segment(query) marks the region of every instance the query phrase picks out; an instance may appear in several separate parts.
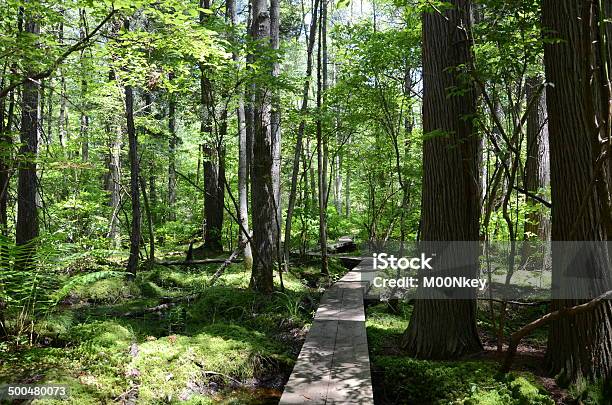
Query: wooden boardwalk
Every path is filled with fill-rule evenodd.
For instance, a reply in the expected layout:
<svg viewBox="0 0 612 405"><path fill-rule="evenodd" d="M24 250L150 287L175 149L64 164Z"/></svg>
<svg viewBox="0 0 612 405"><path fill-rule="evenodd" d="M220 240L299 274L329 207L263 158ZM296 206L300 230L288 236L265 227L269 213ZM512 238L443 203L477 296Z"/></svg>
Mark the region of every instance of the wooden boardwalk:
<svg viewBox="0 0 612 405"><path fill-rule="evenodd" d="M368 280L372 273L372 259L363 259L359 265L349 272L324 293L310 330L279 403L284 404L373 404L373 397L365 322L364 299L364 292L369 286Z"/></svg>

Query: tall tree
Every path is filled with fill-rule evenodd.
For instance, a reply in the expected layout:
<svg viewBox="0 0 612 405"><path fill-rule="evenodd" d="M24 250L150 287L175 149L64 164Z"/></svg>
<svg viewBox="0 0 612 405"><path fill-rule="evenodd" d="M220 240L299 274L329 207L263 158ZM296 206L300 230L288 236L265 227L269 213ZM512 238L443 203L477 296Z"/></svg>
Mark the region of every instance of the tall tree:
<svg viewBox="0 0 612 405"><path fill-rule="evenodd" d="M422 15L423 33L423 132L427 135L423 142L423 169L422 240L427 241L478 241L479 203L478 137L474 133L471 117L476 112L475 93L473 87L463 81L457 67L469 65L471 54L470 26L471 0L453 0L443 12L427 12ZM481 350L481 346L476 327L476 301L469 299L456 300L440 299L417 299L415 303L412 316L404 337L404 342L410 354L416 357L435 359L454 358ZM462 256L466 261L465 275L478 276L478 249L471 252L463 252ZM459 94L449 95L448 90L455 88L463 88ZM428 298L427 294L421 293L421 298Z"/></svg>
<svg viewBox="0 0 612 405"><path fill-rule="evenodd" d="M218 128L213 128L214 112L215 114L212 83L207 73L207 66L200 64L200 100L202 109L201 126L201 133L204 138L203 151L204 158L203 165L203 173L205 188L204 208L205 226L204 238L206 246L213 251L222 251L222 229L223 223L224 189L223 184L224 170L223 141L220 137ZM211 5L210 0L201 0L200 5L201 9L210 9ZM207 13L200 10L200 24L205 24L207 20Z"/></svg>
<svg viewBox="0 0 612 405"><path fill-rule="evenodd" d="M132 210L132 219L130 237L130 252L127 267L127 271L131 273L136 273L138 265L141 234L141 218L140 195L139 185L140 179L140 165L138 153L138 143L137 134L134 121L134 99L133 88L131 84L127 84L124 89L125 93L125 105L126 121L129 149L128 153L130 165L130 191ZM129 21L127 19L124 23L125 30L129 32Z"/></svg>
<svg viewBox="0 0 612 405"><path fill-rule="evenodd" d="M248 204L248 195L247 184L248 180L247 173L247 146L246 119L243 92L239 90L238 97L238 105L236 111L238 130L238 196L240 229L239 232L239 243L244 245L243 253L244 259L244 266L246 271L251 271L253 264L253 257L248 235L249 231ZM236 29L236 7L235 0L226 0L226 10L232 29ZM238 63L238 55L235 50L232 55L234 62Z"/></svg>
<svg viewBox="0 0 612 405"><path fill-rule="evenodd" d="M307 50L306 75L302 95L302 102L300 110L301 117L298 129L296 140L290 189L284 234L284 255L285 271L288 271L289 261L292 220L296 200L298 179L300 165L300 158L302 155L302 146L306 123L306 115L308 108L309 92L312 78L313 52L316 39L318 16L319 0L315 0L313 7L309 32ZM303 173L307 175L307 170ZM305 179L306 184L308 179Z"/></svg>
<svg viewBox="0 0 612 405"><path fill-rule="evenodd" d="M263 78L258 78L255 86L253 112L254 121L253 130L253 155L251 180L252 184L253 246L255 257L251 280L251 286L256 290L267 293L273 292L273 266L276 255L277 238L276 211L275 203L273 174L274 156L271 126L271 96ZM270 42L270 14L266 0L251 0L252 20L250 31L251 38L255 41L255 48L251 57L253 63L266 65L265 54L269 52ZM263 74L272 76L272 66L266 66Z"/></svg>
<svg viewBox="0 0 612 405"><path fill-rule="evenodd" d="M323 122L321 117L323 108L323 95L327 86L327 47L326 43L327 39L327 2L323 0L319 3L321 8L320 15L319 36L317 56L318 63L317 74L317 102L318 116L316 124L317 148L317 172L319 220L319 241L321 252L321 274L327 277L329 273L328 266L327 241L327 215L326 211L327 205L327 144L326 139L323 135Z"/></svg>
<svg viewBox="0 0 612 405"><path fill-rule="evenodd" d="M537 101L533 103L532 109L528 112L526 137L527 144L524 185L526 190L535 194L539 194L542 188L548 187L550 182L550 169L548 143L548 121L546 111L546 92L538 90L544 78L538 76L534 76L527 79L527 100L529 101L534 97L538 97ZM537 207L532 199L528 198L527 203L529 208L525 224L525 235L526 239L534 235L545 241L550 238L550 224L547 216L537 211Z"/></svg>
<svg viewBox="0 0 612 405"><path fill-rule="evenodd" d="M171 91L168 97L168 128L169 132L168 149L168 154L169 158L168 165L168 195L167 199L168 207L168 221L176 221L176 215L174 211L174 206L176 202L176 155L177 139L176 116L176 95ZM174 79L173 74L169 74L169 80Z"/></svg>
<svg viewBox="0 0 612 405"><path fill-rule="evenodd" d="M20 135L21 146L20 153L22 159L19 166L17 197L18 201L17 206L16 245L26 245L32 242L39 234L39 224L37 200L38 186L36 158L38 158L40 91L38 81L25 79L22 90L22 109ZM40 28L34 16L27 14L23 16L25 33L36 36L40 34ZM27 265L30 260L34 249L28 249L23 264ZM28 77L33 72L27 72Z"/></svg>
<svg viewBox="0 0 612 405"><path fill-rule="evenodd" d="M549 118L552 206L552 241L601 241L610 238L609 219L609 193L601 163L602 149L598 139L601 129L596 126L593 89L593 48L592 27L598 27L594 12L595 2L588 0L544 0L542 6L544 28L550 37L561 40L546 42L544 51L546 78L551 85L547 87L547 109ZM547 350L547 357L553 373L568 381L577 381L584 377L612 377L612 301L606 301L590 312L553 321L550 326ZM552 311L579 304L579 300L561 298L574 297L578 283L559 283L566 265L574 259L563 245L554 243L552 257L553 273L552 282L560 287L553 292ZM608 253L603 245L591 242L589 249L581 253L589 267L589 277L580 281L590 284L586 287L595 294L611 289Z"/></svg>
<svg viewBox="0 0 612 405"><path fill-rule="evenodd" d="M277 249L280 249L280 237L282 218L281 195L281 182L280 178L281 170L281 106L280 91L276 84L272 91L270 124L271 126L272 148L273 158L272 177L274 193L274 200L276 211L275 225L277 228ZM273 51L278 52L280 47L280 9L279 0L270 0L270 45ZM279 61L275 56L272 68L272 76L277 79L280 74L280 65Z"/></svg>

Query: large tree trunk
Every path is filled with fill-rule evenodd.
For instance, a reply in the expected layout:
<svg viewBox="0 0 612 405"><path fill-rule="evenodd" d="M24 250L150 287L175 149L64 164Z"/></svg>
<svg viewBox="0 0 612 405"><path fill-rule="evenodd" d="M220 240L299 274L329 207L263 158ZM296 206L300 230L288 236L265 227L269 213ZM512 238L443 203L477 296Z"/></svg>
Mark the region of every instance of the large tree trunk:
<svg viewBox="0 0 612 405"><path fill-rule="evenodd" d="M453 68L463 64L469 65L471 54L471 42L464 30L470 31L470 0L452 0L453 8L440 13L432 12L423 14L423 133L435 135L423 141L423 170L422 239L426 241L477 241L479 222L479 186L478 151L479 140L468 117L476 112L475 96L473 88L466 88L462 95L448 96L448 89L467 85L461 82ZM404 337L404 343L410 354L418 358L442 359L453 358L480 351L482 347L477 333L476 322L476 301L472 299L453 300L427 299L429 293L419 290L420 298L416 300L410 323ZM462 252L467 264L461 276L478 277L478 248L472 252Z"/></svg>
<svg viewBox="0 0 612 405"><path fill-rule="evenodd" d="M306 121L306 114L308 110L309 89L311 83L313 59L313 52L317 30L317 13L319 5L319 0L314 0L313 12L312 13L307 50L306 76L303 88L302 101L300 112L301 119L299 125L296 141L289 198L286 216L284 243L284 255L285 271L288 271L291 236L292 220L296 200L298 179L300 168L300 158L302 155L302 147Z"/></svg>
<svg viewBox="0 0 612 405"><path fill-rule="evenodd" d="M273 291L273 266L276 249L277 232L273 174L274 156L271 129L271 104L270 93L260 82L256 87L255 92L253 137L252 188L253 236L255 259L251 279L251 287L260 292L269 293ZM263 40L270 37L270 14L265 0L252 0L252 16L251 37L258 42L252 58L256 62L263 53L269 52Z"/></svg>
<svg viewBox="0 0 612 405"><path fill-rule="evenodd" d="M545 56L546 78L552 85L547 87L547 107L549 120L552 209L552 241L605 241L610 236L606 230L605 217L610 213L605 204L608 193L602 168L596 164L600 151L598 140L598 129L595 125L593 92L591 87L592 39L589 33L592 17L591 0L544 0L542 8L544 28L551 31L550 35L561 40L545 43ZM547 350L547 357L552 372L567 381L576 381L586 377L602 377L609 378L612 374L612 302L607 301L591 312L553 321L550 326ZM572 258L563 247L555 244L552 257L553 271L552 283L560 287L553 292L552 311L575 305L583 301L571 299L558 299L574 295L576 285L560 282L564 267ZM591 274L586 281L594 295L610 289L610 268L605 249L594 244L593 251L587 252Z"/></svg>
<svg viewBox="0 0 612 405"><path fill-rule="evenodd" d="M18 201L17 206L16 243L21 246L30 244L39 234L39 223L37 201L38 187L36 159L38 155L39 131L38 127L39 121L39 99L40 95L38 82L33 80L26 80L23 86L22 95L22 110L20 134L21 145L20 152L21 160L19 167L17 197ZM25 31L36 36L40 33L40 26L30 17L26 15ZM24 252L20 266L26 266L31 263L34 247L32 246Z"/></svg>
<svg viewBox="0 0 612 405"><path fill-rule="evenodd" d="M129 152L128 152L131 171L130 176L130 192L132 207L132 219L130 239L130 253L127 267L127 271L131 273L136 273L139 260L139 253L141 234L141 213L139 183L140 169L138 151L138 144L137 135L134 123L134 114L133 107L134 99L132 85L125 85L125 103L126 113L127 131L129 143ZM127 22L124 24L129 27Z"/></svg>

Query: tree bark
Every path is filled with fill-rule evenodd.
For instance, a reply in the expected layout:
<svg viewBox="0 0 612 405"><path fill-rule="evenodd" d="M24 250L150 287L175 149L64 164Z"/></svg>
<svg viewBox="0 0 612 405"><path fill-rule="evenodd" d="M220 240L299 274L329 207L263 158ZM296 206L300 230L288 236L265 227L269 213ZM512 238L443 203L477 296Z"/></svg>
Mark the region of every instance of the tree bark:
<svg viewBox="0 0 612 405"><path fill-rule="evenodd" d="M274 158L271 129L271 99L269 91L260 82L255 89L253 140L252 184L253 236L255 259L250 283L252 288L260 292L269 293L273 291L273 266L276 249L277 233L273 173ZM252 0L252 16L251 36L257 43L252 58L255 63L270 45L265 44L270 36L270 14L265 0Z"/></svg>
<svg viewBox="0 0 612 405"><path fill-rule="evenodd" d="M549 118L552 206L552 241L603 241L609 237L604 221L606 214L604 204L609 195L608 191L601 192L602 185L607 188L601 168L597 163L600 152L594 109L591 66L593 53L590 24L594 24L590 0L544 0L542 8L544 29L553 37L562 41L547 42L544 49L546 78L551 85L547 87L547 109ZM547 359L553 374L559 375L562 381L572 382L587 378L609 378L612 374L612 302L606 301L594 310L574 317L553 320L550 325L547 349ZM560 281L565 265L572 259L562 246L553 243L552 263L553 267L552 283L560 287L553 292L551 312L581 304L585 301L561 298L572 296L576 286ZM593 244L593 251L582 254L589 256L591 276L584 282L590 282L590 290L596 293L610 290L610 267L607 257L609 252L598 244Z"/></svg>
<svg viewBox="0 0 612 405"><path fill-rule="evenodd" d="M31 80L26 80L23 86L22 95L22 110L20 134L20 140L22 144L20 148L20 155L22 159L19 165L17 197L18 201L17 206L16 242L18 246L29 245L23 253L23 260L20 260L19 267L30 265L36 249L30 245L39 234L39 224L37 200L38 189L37 168L36 160L38 156L40 91L38 82ZM40 34L40 28L32 16L25 16L25 22L24 26L25 32L35 35Z"/></svg>
<svg viewBox="0 0 612 405"><path fill-rule="evenodd" d="M478 158L479 140L468 117L476 113L475 93L473 88L460 80L454 68L463 64L468 65L471 58L471 40L468 35L471 25L470 16L471 0L452 0L453 7L441 13L433 12L423 14L423 133L432 135L423 141L423 169L422 240L427 241L478 241L480 203ZM425 291L419 290L410 322L404 337L404 344L410 354L418 358L441 359L455 358L482 350L476 327L476 299L453 300L445 299L431 299ZM478 277L478 248L472 252L463 252L462 256L468 262L461 275L469 277ZM462 95L449 96L447 90L458 86L464 89Z"/></svg>

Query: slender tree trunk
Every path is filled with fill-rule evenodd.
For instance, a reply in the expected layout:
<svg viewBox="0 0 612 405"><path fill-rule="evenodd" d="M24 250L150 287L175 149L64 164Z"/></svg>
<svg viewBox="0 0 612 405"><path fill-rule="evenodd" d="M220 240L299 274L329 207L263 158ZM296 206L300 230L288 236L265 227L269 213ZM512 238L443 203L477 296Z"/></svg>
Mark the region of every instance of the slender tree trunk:
<svg viewBox="0 0 612 405"><path fill-rule="evenodd" d="M222 142L215 138L213 127L214 102L212 94L212 84L207 74L205 66L201 64L200 93L202 113L201 124L201 132L205 139L203 147L203 171L205 195L204 204L205 229L204 236L205 246L212 251L222 251L223 202L224 190L221 175L224 169L221 165L223 164L223 157L221 156ZM211 6L210 0L201 0L200 8L209 10ZM200 23L205 24L207 17L206 13L200 12ZM219 136L218 128L215 135Z"/></svg>
<svg viewBox="0 0 612 405"><path fill-rule="evenodd" d="M140 195L139 185L140 169L138 151L138 141L134 121L134 108L133 110L134 99L133 90L131 85L125 85L125 101L127 130L129 145L129 159L131 171L130 176L130 191L132 206L132 219L130 239L130 253L127 267L127 271L135 274L138 266L141 234L141 218ZM125 22L126 29L129 29L129 21Z"/></svg>
<svg viewBox="0 0 612 405"><path fill-rule="evenodd" d="M432 12L423 14L423 133L436 135L423 141L423 170L422 238L426 241L478 241L479 201L478 138L474 133L471 120L464 119L476 113L475 95L473 88L466 88L462 95L449 96L447 90L462 85L458 75L452 68L462 64L468 65L471 57L471 41L467 36L471 26L470 15L471 0L452 0L452 7L442 13ZM404 337L404 344L410 354L418 358L442 359L458 357L482 350L476 327L476 299L433 299L425 290L419 290L410 322ZM478 277L478 248L459 253L466 263L462 276ZM446 267L441 263L440 268Z"/></svg>
<svg viewBox="0 0 612 405"><path fill-rule="evenodd" d="M301 119L299 125L296 141L289 198L286 216L284 243L284 253L285 271L288 271L290 250L292 219L296 201L298 177L300 168L300 158L302 154L302 147L306 121L305 121L308 108L309 91L311 82L313 59L313 51L315 43L317 30L317 12L319 5L319 0L314 0L313 12L312 13L307 50L306 76L303 91L302 102L300 112Z"/></svg>
<svg viewBox="0 0 612 405"><path fill-rule="evenodd" d="M247 146L246 121L243 92L239 92L238 106L236 111L238 130L238 195L239 212L238 213L240 223L239 230L239 246L243 246L244 265L245 271L252 271L253 263L253 256L248 236L244 233L249 233L248 203L248 194L247 185L248 181L247 172ZM226 0L226 11L232 27L236 28L236 7L235 0ZM234 61L238 63L238 55L235 51L232 56Z"/></svg>
<svg viewBox="0 0 612 405"><path fill-rule="evenodd" d="M22 91L22 110L20 134L20 140L22 144L20 151L21 161L19 165L17 196L17 209L16 242L18 246L29 245L23 253L23 257L18 266L24 268L30 265L36 248L30 245L39 234L39 224L37 200L38 189L37 168L36 160L38 156L39 134L39 125L40 91L38 83L33 80L25 80ZM32 16L25 16L25 32L35 35L40 34L40 28Z"/></svg>
<svg viewBox="0 0 612 405"><path fill-rule="evenodd" d="M351 213L351 198L350 194L351 178L351 171L350 164L346 164L345 185L345 217L349 217ZM350 144L351 142L349 138L348 146L350 149Z"/></svg>
<svg viewBox="0 0 612 405"><path fill-rule="evenodd" d="M109 236L113 248L118 249L121 245L121 240L119 222L119 214L121 203L121 161L122 139L123 136L121 124L116 123L113 128L110 134L111 138L110 148L109 173L109 184L110 198L111 214Z"/></svg>
<svg viewBox="0 0 612 405"><path fill-rule="evenodd" d="M8 200L10 181L10 175L12 155L12 146L13 140L10 132L13 126L15 99L14 92L11 90L8 100L8 106L6 111L5 98L0 100L0 109L1 114L0 121L0 234L4 236L8 236ZM5 252L0 252L1 256Z"/></svg>
<svg viewBox="0 0 612 405"><path fill-rule="evenodd" d="M277 212L275 206L273 173L274 159L271 129L271 100L270 93L260 82L256 87L255 94L253 139L252 188L253 236L255 259L251 279L251 287L260 292L269 293L273 291L273 265L276 254L277 228L275 223ZM252 0L252 16L251 37L258 42L252 58L256 63L262 54L269 51L264 41L270 37L270 16L266 0Z"/></svg>
<svg viewBox="0 0 612 405"><path fill-rule="evenodd" d="M543 28L562 41L547 42L544 49L546 78L552 85L547 87L547 109L549 118L552 206L552 241L601 241L609 238L604 219L609 213L604 205L609 191L602 192L597 183L607 188L601 168L596 162L600 152L598 129L595 125L594 106L592 87L592 40L589 27L593 22L591 0L543 0ZM562 381L578 381L584 378L610 378L612 374L612 301L606 301L593 311L572 317L552 321L550 325L547 352L547 357L553 375L559 375ZM584 301L569 299L559 299L574 295L577 282L569 284L560 282L566 265L574 258L561 246L554 244L552 258L553 271L552 282L559 287L553 292L552 311L576 305ZM580 253L587 257L590 273L588 278L580 281L590 282L589 290L595 295L600 291L610 290L610 267L606 249L592 242L593 251Z"/></svg>
<svg viewBox="0 0 612 405"><path fill-rule="evenodd" d="M60 144L62 149L62 153L65 153L65 149L67 145L67 125L68 121L67 100L66 82L64 74L61 67L59 68L60 84L60 107L58 121L58 135ZM61 21L59 25L58 41L60 44L64 44L64 25ZM64 9L60 12L64 15Z"/></svg>
<svg viewBox="0 0 612 405"><path fill-rule="evenodd" d="M275 225L277 228L277 249L280 249L280 239L282 218L281 195L281 183L280 179L281 169L281 111L280 90L276 88L272 91L271 110L271 115L270 119L272 143L273 162L272 177L274 193L274 199L276 210L276 218ZM278 52L280 44L279 36L280 12L279 0L270 0L270 43L271 47L274 51ZM272 77L277 78L280 74L280 63L275 59L272 68Z"/></svg>
<svg viewBox="0 0 612 405"><path fill-rule="evenodd" d="M145 213L147 218L148 229L149 243L149 262L152 264L155 260L155 241L153 224L153 220L146 190L146 182L144 178L140 176L140 185L142 193L143 201L145 209Z"/></svg>
<svg viewBox="0 0 612 405"><path fill-rule="evenodd" d="M542 82L542 78L535 76L527 79L527 100L529 101L534 97L539 97L539 99L534 105L532 110L528 112L527 125L527 155L525 165L525 189L535 194L540 194L541 189L549 186L548 132L548 125L546 111L546 99L544 90L539 96L536 91ZM527 199L527 204L530 208L526 219L525 228L525 239L536 236L541 240L548 240L546 230L550 228L544 223L546 216L534 210L538 209L532 199Z"/></svg>
<svg viewBox="0 0 612 405"><path fill-rule="evenodd" d="M89 106L86 100L88 89L88 83L86 78L87 72L87 64L85 61L85 49L82 49L80 55L80 60L82 76L81 85L81 96L80 129L81 151L81 157L83 162L87 162L89 159L89 117L88 112ZM81 24L79 34L81 40L85 39L86 31L86 15L84 9L79 9L79 13Z"/></svg>
<svg viewBox="0 0 612 405"><path fill-rule="evenodd" d="M176 99L174 94L170 92L169 96L168 129L170 134L168 144L169 159L168 166L168 221L176 221L175 205L176 201L176 184L177 180L176 175L176 152L177 142L176 119ZM169 79L173 80L173 76L171 73Z"/></svg>
<svg viewBox="0 0 612 405"><path fill-rule="evenodd" d="M323 137L322 120L318 118L316 124L317 150L317 173L319 220L319 241L321 253L321 274L326 277L329 276L327 246L327 217L326 212L327 190L327 178L325 144ZM322 112L322 94L324 90L326 63L325 53L323 45L325 40L327 7L325 0L320 3L321 11L317 58L318 62L317 75L317 108L319 112L319 117Z"/></svg>

